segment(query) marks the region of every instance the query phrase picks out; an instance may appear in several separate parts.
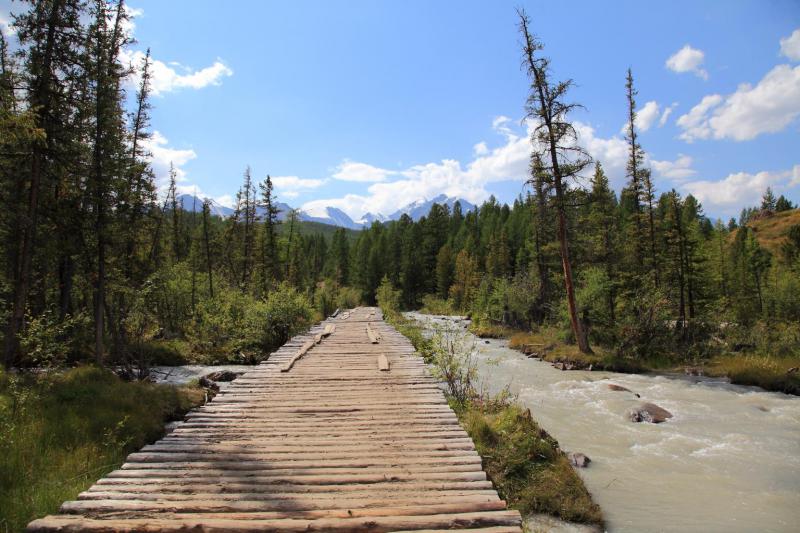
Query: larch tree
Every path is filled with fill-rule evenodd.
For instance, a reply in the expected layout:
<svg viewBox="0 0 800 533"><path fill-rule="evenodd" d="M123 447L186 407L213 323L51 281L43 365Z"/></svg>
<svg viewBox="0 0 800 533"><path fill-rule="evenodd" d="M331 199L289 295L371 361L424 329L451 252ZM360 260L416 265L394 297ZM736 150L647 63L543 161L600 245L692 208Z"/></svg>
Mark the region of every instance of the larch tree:
<svg viewBox="0 0 800 533"><path fill-rule="evenodd" d="M578 316L573 277L567 222L567 181L577 177L591 161L588 155L577 143L577 133L567 117L569 113L578 105L563 101L572 84L571 80L552 83L549 78L549 59L538 56L543 47L530 31L530 19L521 9L518 13L520 20L519 26L523 41L524 65L531 82L531 93L528 100L528 118L535 125L531 140L543 163L543 168L551 177L554 191L557 222L557 230L568 308L572 330L580 351L584 353L592 353L588 340L588 333Z"/></svg>

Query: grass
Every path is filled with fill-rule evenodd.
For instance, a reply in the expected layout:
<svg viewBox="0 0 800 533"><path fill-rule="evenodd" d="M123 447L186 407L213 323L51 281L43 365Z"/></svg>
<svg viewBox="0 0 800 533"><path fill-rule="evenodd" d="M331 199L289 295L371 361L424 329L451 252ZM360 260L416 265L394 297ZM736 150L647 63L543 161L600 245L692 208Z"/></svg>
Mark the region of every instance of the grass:
<svg viewBox="0 0 800 533"><path fill-rule="evenodd" d="M800 395L800 371L789 373L790 369L800 367L800 356L795 355L775 356L770 356L758 354L749 354L747 355L725 355L714 358L705 368L706 374L714 376L727 376L732 383L757 386L767 390L783 392L789 394Z"/></svg>
<svg viewBox="0 0 800 533"><path fill-rule="evenodd" d="M750 222L747 224L754 232L759 244L774 254L779 255L781 246L785 240L789 230L792 226L800 224L800 208L776 213L768 217L759 218Z"/></svg>
<svg viewBox="0 0 800 533"><path fill-rule="evenodd" d="M532 345L544 361L570 363L577 369L591 368L595 370L603 370L628 373L638 373L650 371L682 371L685 366L666 356L639 360L619 357L600 348L594 347L596 353L587 355L580 352L576 346L559 342L557 331L547 328L542 328L536 332L515 331L509 337L509 347L523 352ZM758 386L766 390L782 392L789 394L800 395L800 371L787 372L791 369L800 367L800 354L766 355L755 353L726 353L712 358L701 367L706 375L727 377L735 384Z"/></svg>
<svg viewBox="0 0 800 533"><path fill-rule="evenodd" d="M544 513L572 522L603 525L603 516L600 508L592 499L582 480L559 447L557 442L533 420L530 411L516 404L483 404L474 402L462 409L457 409L460 421L472 439L483 460L484 468L503 499L524 515Z"/></svg>
<svg viewBox="0 0 800 533"><path fill-rule="evenodd" d="M482 460L485 471L509 506L520 511L524 515L544 513L569 521L603 526L602 511L592 499L582 480L559 447L558 443L533 420L530 411L511 401L507 393L491 398L475 395L470 401L460 402L448 398L462 425L471 437ZM397 312L385 311L386 320L407 337L427 362L433 363L437 350L434 340L425 338L420 327Z"/></svg>
<svg viewBox="0 0 800 533"><path fill-rule="evenodd" d="M73 499L96 480L120 465L127 454L160 437L166 421L180 418L187 410L203 401L202 389L122 381L109 371L91 367L80 367L49 376L11 375L0 372L0 503L0 532L21 531L30 520L57 511L63 501Z"/></svg>

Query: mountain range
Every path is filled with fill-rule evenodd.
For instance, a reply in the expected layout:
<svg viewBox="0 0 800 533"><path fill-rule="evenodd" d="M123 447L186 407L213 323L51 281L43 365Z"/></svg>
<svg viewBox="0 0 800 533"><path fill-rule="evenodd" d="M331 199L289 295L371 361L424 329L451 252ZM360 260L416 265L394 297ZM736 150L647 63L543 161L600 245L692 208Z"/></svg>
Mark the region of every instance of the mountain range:
<svg viewBox="0 0 800 533"><path fill-rule="evenodd" d="M399 219L402 215L407 214L412 220L417 221L424 216L428 215L433 204L447 205L451 212L456 202L460 202L463 214L476 208L476 206L466 200L442 194L434 198L415 201L399 209L387 216L380 213L368 212L358 220L354 220L339 208L330 206L310 209L311 210L298 210L299 220L304 221L316 222L356 230L368 227L374 222L385 222ZM184 210L198 212L202 210L203 199L190 194L182 194L177 199L182 205ZM234 209L220 204L210 198L211 214L225 218L234 214ZM278 219L284 221L292 207L284 203L278 203L279 212ZM263 207L255 209L258 216L263 215Z"/></svg>

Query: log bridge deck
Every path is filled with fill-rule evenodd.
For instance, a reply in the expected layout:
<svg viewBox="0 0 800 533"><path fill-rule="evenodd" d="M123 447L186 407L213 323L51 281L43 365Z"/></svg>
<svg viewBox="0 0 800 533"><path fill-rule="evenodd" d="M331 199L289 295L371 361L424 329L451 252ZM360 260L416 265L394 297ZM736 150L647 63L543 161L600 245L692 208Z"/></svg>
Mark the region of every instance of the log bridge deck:
<svg viewBox="0 0 800 533"><path fill-rule="evenodd" d="M183 423L169 435L131 455L122 466L61 507L60 513L30 522L28 531L202 531L225 532L266 531L421 531L462 529L492 532L520 531L520 513L507 509L483 471L480 458L437 385L407 339L383 321L377 308L358 308L331 318L289 341L257 367L235 380L209 403L190 412Z"/></svg>

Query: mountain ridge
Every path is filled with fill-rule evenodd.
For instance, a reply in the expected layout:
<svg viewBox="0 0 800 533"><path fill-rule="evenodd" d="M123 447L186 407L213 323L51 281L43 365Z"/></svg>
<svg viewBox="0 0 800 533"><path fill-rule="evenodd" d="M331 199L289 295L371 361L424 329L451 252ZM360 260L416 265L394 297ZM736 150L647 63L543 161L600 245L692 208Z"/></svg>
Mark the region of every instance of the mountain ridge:
<svg viewBox="0 0 800 533"><path fill-rule="evenodd" d="M412 220L417 221L423 217L428 215L434 203L446 205L451 211L456 202L460 202L463 213L477 208L472 202L456 197L452 197L442 194L431 199L423 199L412 202L400 208L388 216L381 213L366 212L359 220L354 220L342 210L336 207L328 206L306 210L298 209L298 219L302 221L315 222L349 229L358 230L371 226L375 222L386 222L398 220L404 215L408 215ZM198 196L186 193L177 197L178 202L182 205L182 209L189 212L198 212L202 210L203 199ZM235 210L209 198L211 209L211 214L225 218L234 214ZM285 203L279 202L277 206L279 210L278 219L284 221L293 208ZM261 217L264 213L263 208L257 206L256 214Z"/></svg>

